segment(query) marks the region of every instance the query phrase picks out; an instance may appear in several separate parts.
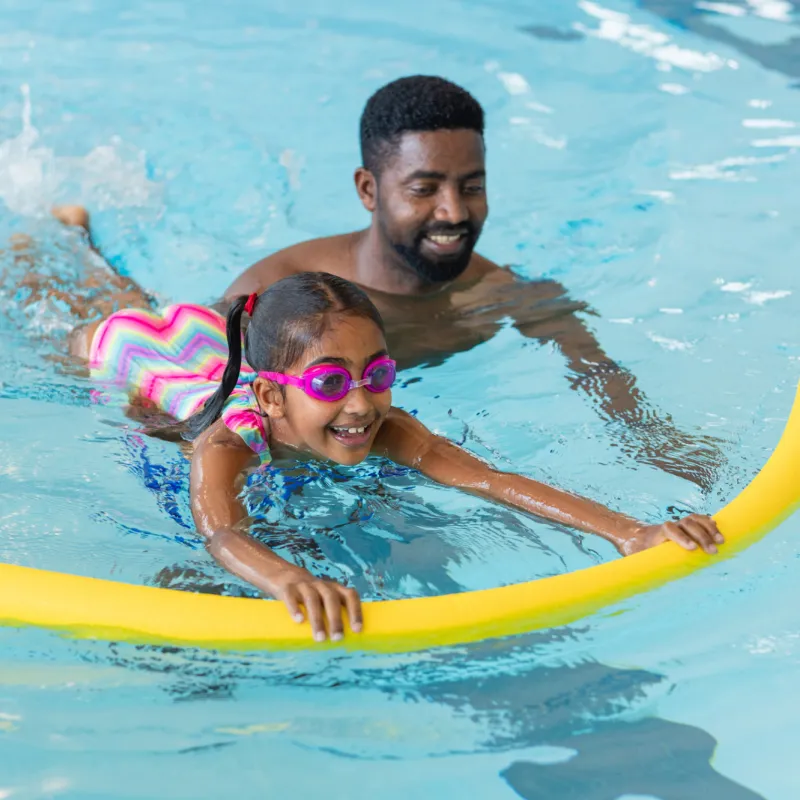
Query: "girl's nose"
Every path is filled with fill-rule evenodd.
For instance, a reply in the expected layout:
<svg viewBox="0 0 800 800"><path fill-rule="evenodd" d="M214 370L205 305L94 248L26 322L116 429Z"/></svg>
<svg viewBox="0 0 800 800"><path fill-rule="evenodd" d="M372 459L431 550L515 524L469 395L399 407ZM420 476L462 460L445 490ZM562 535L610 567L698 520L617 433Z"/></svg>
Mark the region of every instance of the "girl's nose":
<svg viewBox="0 0 800 800"><path fill-rule="evenodd" d="M363 387L359 387L351 390L346 397L344 407L344 411L355 416L360 416L369 413L372 409L372 403L370 393Z"/></svg>

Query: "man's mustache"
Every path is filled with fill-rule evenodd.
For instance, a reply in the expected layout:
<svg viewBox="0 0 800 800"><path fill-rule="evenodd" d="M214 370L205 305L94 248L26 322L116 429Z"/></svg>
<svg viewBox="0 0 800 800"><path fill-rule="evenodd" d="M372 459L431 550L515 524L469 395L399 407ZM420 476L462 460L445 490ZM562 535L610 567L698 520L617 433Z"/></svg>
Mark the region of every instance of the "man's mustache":
<svg viewBox="0 0 800 800"><path fill-rule="evenodd" d="M475 238L475 228L471 223L467 222L456 225L444 224L439 223L431 226L423 230L419 238L421 239L431 235L440 235L463 236L470 238Z"/></svg>

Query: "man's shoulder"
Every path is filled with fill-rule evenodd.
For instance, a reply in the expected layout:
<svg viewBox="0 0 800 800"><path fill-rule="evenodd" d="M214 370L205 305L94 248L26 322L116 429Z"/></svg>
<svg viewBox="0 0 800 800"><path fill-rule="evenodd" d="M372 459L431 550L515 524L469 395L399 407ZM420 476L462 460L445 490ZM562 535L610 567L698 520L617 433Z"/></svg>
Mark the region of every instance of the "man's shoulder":
<svg viewBox="0 0 800 800"><path fill-rule="evenodd" d="M567 294L566 288L557 279L546 277L539 277L532 279L526 278L507 265L502 266L476 253L474 253L469 269L465 272L463 277L468 280L479 280L500 285L507 284L514 284L519 285L521 289L528 286L539 294L557 297Z"/></svg>
<svg viewBox="0 0 800 800"><path fill-rule="evenodd" d="M327 271L339 274L346 269L346 262L350 252L352 233L304 241L278 251L253 264L237 277L224 293L226 299L253 292L261 292L277 281L295 274L311 271Z"/></svg>
<svg viewBox="0 0 800 800"><path fill-rule="evenodd" d="M461 276L460 282L471 284L475 282L505 284L519 281L519 277L510 269L506 266L502 266L477 253L473 253L469 266Z"/></svg>
<svg viewBox="0 0 800 800"><path fill-rule="evenodd" d="M296 271L308 271L311 267L306 264L301 269L300 265L305 259L314 258L326 263L338 262L349 254L355 233L347 233L307 240L280 251L269 258L282 256L288 261L295 263L297 267Z"/></svg>
<svg viewBox="0 0 800 800"><path fill-rule="evenodd" d="M501 297L513 297L515 303L532 304L551 303L564 304L565 309L572 311L589 310L586 303L571 299L566 287L556 279L547 277L528 279L508 266L501 266L475 253L468 268L453 289L471 294L477 293L482 297L486 297L488 293Z"/></svg>

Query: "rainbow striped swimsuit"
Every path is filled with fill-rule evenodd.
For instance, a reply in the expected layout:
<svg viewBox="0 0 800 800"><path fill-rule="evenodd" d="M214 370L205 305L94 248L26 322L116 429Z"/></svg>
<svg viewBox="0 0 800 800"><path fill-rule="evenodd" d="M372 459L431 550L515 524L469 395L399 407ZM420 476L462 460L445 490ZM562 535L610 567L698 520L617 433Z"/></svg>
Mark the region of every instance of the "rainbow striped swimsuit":
<svg viewBox="0 0 800 800"><path fill-rule="evenodd" d="M90 355L90 367L94 379L103 384L119 388L148 400L165 413L180 421L185 420L201 407L217 388L227 363L228 355L225 320L216 312L200 305L176 304L157 312L140 309L123 310L113 314L99 326L93 338ZM263 421L251 385L257 374L244 364L238 383L225 405L221 417L228 428L239 436L259 457L262 463L268 463L271 459Z"/></svg>

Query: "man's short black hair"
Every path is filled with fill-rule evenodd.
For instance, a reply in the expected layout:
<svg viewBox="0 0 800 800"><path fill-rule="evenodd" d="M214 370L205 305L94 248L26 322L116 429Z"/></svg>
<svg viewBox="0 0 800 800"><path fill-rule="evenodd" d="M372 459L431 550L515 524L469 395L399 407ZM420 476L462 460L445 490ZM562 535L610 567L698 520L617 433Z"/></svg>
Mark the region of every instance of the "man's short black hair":
<svg viewBox="0 0 800 800"><path fill-rule="evenodd" d="M484 132L484 113L481 106L470 93L453 83L439 77L418 75L398 79L384 86L369 98L362 114L360 124L360 140L363 166L375 174L379 172L384 160L395 151L403 133L463 129L473 130L482 136Z"/></svg>

